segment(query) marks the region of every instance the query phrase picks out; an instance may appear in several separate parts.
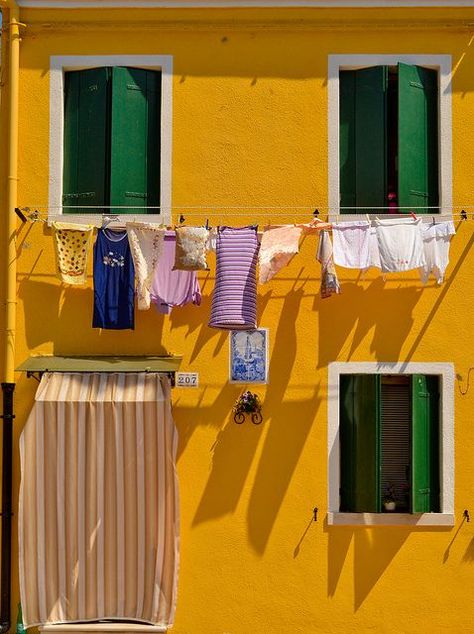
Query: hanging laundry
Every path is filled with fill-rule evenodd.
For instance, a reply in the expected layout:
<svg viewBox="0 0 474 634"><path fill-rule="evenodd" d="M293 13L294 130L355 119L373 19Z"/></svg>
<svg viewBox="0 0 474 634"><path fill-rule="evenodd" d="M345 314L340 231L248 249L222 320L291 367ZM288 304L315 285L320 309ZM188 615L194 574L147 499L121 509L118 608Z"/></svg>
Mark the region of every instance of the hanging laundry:
<svg viewBox="0 0 474 634"><path fill-rule="evenodd" d="M208 269L206 254L208 250L209 234L209 230L204 227L176 227L176 243L175 262L172 270L185 270L189 271L196 270L204 270Z"/></svg>
<svg viewBox="0 0 474 634"><path fill-rule="evenodd" d="M137 306L139 310L146 310L150 308L150 292L154 271L163 249L163 243L166 230L153 224L144 223L126 222L126 228L135 269L136 281Z"/></svg>
<svg viewBox="0 0 474 634"><path fill-rule="evenodd" d="M303 230L301 226L291 225L276 227L266 227L262 236L258 259L259 265L259 283L263 284L267 282L292 260L291 259L299 252L299 243Z"/></svg>
<svg viewBox="0 0 474 634"><path fill-rule="evenodd" d="M249 330L257 328L257 304L256 267L259 247L256 226L249 226L237 228L224 226L218 228L216 251L217 264L216 271L216 282L212 302L211 315L209 326L216 328L234 330Z"/></svg>
<svg viewBox="0 0 474 634"><path fill-rule="evenodd" d="M303 234L309 234L318 232L323 229L329 229L333 225L316 220L306 224L299 224L265 227L262 235L259 253L259 283L263 284L267 282L285 266L288 265L291 260L299 251L299 245L300 239Z"/></svg>
<svg viewBox="0 0 474 634"><path fill-rule="evenodd" d="M216 249L217 237L217 227L214 227L209 229L208 237L207 250L215 253Z"/></svg>
<svg viewBox="0 0 474 634"><path fill-rule="evenodd" d="M438 284L443 283L445 271L449 262L449 252L451 236L455 234L455 229L453 221L449 221L433 224L423 223L422 228L423 247L426 262L425 265L419 268L420 278L425 285L428 281L430 274L433 274Z"/></svg>
<svg viewBox="0 0 474 634"><path fill-rule="evenodd" d="M371 226L369 230L369 255L368 268L374 267L375 268L381 269L382 267L380 259L380 255L378 243L376 227Z"/></svg>
<svg viewBox="0 0 474 634"><path fill-rule="evenodd" d="M370 234L371 224L366 221L344 221L346 222L333 223L333 255L335 264L347 268L364 270L370 268Z"/></svg>
<svg viewBox="0 0 474 634"><path fill-rule="evenodd" d="M57 271L58 275L62 282L73 285L85 285L87 281L87 262L93 235L94 226L90 225L82 225L58 222L52 224L54 231L54 240L56 255Z"/></svg>
<svg viewBox="0 0 474 634"><path fill-rule="evenodd" d="M134 329L134 267L126 231L106 229L99 229L96 242L94 246L94 302L93 327L108 329Z"/></svg>
<svg viewBox="0 0 474 634"><path fill-rule="evenodd" d="M422 222L421 218L416 219L411 218L407 219L386 219L382 220L376 219L375 224L379 249L381 265L382 272L401 272L425 266L425 259L421 226Z"/></svg>
<svg viewBox="0 0 474 634"><path fill-rule="evenodd" d="M333 247L329 233L324 229L320 234L317 256L317 260L321 263L321 281L320 294L322 298L327 298L334 294L339 294L341 291L334 264L333 257Z"/></svg>
<svg viewBox="0 0 474 634"><path fill-rule="evenodd" d="M195 271L173 270L175 260L176 240L175 232L166 231L164 239L163 251L155 269L150 293L151 297L151 301L155 304L157 311L163 314L170 314L173 306L182 306L191 302L199 306L201 302L201 291L198 279Z"/></svg>

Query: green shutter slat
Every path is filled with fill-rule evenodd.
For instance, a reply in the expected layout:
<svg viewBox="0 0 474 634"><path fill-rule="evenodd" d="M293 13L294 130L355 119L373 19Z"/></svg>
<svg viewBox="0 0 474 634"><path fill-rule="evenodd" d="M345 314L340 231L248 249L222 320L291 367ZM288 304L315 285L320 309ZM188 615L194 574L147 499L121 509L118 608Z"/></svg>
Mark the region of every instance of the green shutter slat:
<svg viewBox="0 0 474 634"><path fill-rule="evenodd" d="M428 209L421 209L425 206L437 206L439 202L438 161L438 76L436 70L399 63L398 68L398 198L400 207L421 207L416 213L433 213Z"/></svg>
<svg viewBox="0 0 474 634"><path fill-rule="evenodd" d="M342 209L341 213L362 213L372 208L386 205L387 191L387 107L388 67L380 66L353 71L340 71L340 207L366 207L366 210Z"/></svg>
<svg viewBox="0 0 474 634"><path fill-rule="evenodd" d="M340 124L339 135L340 155L339 159L340 163L340 206L348 209L341 209L341 213L350 213L350 207L356 206L356 188L355 135L355 71L340 71Z"/></svg>
<svg viewBox="0 0 474 634"><path fill-rule="evenodd" d="M437 376L421 375L413 375L412 380L412 498L413 512L438 512L440 507L439 485L439 380Z"/></svg>
<svg viewBox="0 0 474 634"><path fill-rule="evenodd" d="M115 67L112 72L112 104L110 200L112 205L141 207L159 206L160 194L160 134L161 74L157 71L151 71L139 69ZM146 210L135 209L115 209L116 213L146 213Z"/></svg>
<svg viewBox="0 0 474 634"><path fill-rule="evenodd" d="M108 73L106 67L66 73L65 82L64 152L63 185L63 202L66 212L98 213L101 209L83 209L80 205L99 206L109 203L106 188L108 163L107 156L108 151L107 108ZM67 206L75 206L79 209L68 209Z"/></svg>
<svg viewBox="0 0 474 634"><path fill-rule="evenodd" d="M380 481L380 377L376 375L341 375L340 380L341 393L340 398L340 436L341 458L341 511L354 512L379 512L381 508Z"/></svg>

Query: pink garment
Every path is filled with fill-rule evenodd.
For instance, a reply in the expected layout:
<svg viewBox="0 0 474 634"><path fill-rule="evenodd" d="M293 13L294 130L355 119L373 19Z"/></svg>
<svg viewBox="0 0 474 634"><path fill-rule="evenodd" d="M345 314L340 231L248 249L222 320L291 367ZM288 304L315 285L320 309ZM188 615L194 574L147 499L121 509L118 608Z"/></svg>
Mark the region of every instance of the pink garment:
<svg viewBox="0 0 474 634"><path fill-rule="evenodd" d="M299 244L302 234L314 233L324 229L329 229L331 225L315 219L313 221L303 224L286 225L274 227L266 227L262 236L259 254L259 266L260 268L259 279L260 284L266 283L285 266L289 263L294 256L299 252Z"/></svg>
<svg viewBox="0 0 474 634"><path fill-rule="evenodd" d="M265 229L262 236L259 254L259 280L260 284L268 282L282 268L287 265L294 256L299 250L299 241L301 237L303 229L297 226L289 225L285 226Z"/></svg>
<svg viewBox="0 0 474 634"><path fill-rule="evenodd" d="M191 302L197 305L201 304L201 289L197 278L196 271L172 270L174 265L175 259L176 238L174 232L166 232L164 239L164 243L162 252L155 269L150 295L152 303L154 303L158 312L165 314L170 314L173 306L182 306Z"/></svg>

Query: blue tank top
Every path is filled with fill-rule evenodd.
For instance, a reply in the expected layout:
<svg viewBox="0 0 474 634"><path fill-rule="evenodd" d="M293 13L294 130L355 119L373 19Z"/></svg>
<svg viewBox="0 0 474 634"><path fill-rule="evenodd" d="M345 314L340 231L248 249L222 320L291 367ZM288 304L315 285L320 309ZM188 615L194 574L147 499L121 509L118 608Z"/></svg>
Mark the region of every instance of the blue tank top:
<svg viewBox="0 0 474 634"><path fill-rule="evenodd" d="M94 302L93 327L107 329L134 329L134 267L131 255L126 231L106 229L99 229L96 242L94 246L94 268L93 272L94 286Z"/></svg>

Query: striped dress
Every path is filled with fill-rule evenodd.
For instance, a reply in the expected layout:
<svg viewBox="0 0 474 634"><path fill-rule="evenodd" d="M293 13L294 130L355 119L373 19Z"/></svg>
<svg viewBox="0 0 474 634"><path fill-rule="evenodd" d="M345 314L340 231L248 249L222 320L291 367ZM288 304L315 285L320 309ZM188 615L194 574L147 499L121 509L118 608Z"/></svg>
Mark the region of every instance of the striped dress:
<svg viewBox="0 0 474 634"><path fill-rule="evenodd" d="M224 226L218 228L216 247L216 256L217 262L215 287L212 302L211 315L209 326L215 328L233 330L249 330L257 328L257 301L256 270L258 251L259 247L256 226L249 226L238 228Z"/></svg>

